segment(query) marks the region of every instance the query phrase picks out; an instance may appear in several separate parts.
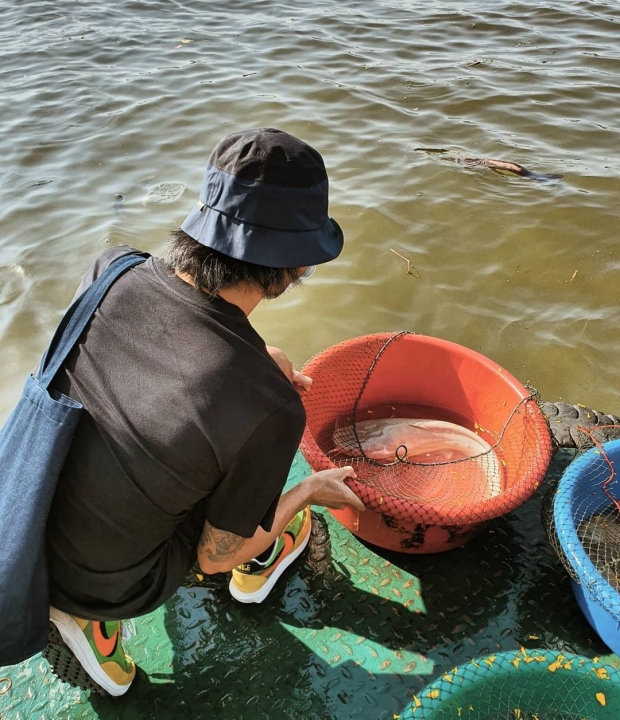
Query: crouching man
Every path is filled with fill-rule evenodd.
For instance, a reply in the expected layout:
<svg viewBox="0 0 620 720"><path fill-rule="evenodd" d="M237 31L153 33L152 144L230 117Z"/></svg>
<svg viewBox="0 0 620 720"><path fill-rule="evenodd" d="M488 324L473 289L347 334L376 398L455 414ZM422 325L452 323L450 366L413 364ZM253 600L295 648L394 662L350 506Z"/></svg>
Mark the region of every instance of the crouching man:
<svg viewBox="0 0 620 720"><path fill-rule="evenodd" d="M284 569L301 553L310 536L310 505L364 508L343 480L355 476L351 467L317 473L282 495L288 473L304 429L305 415L299 392L309 391L311 380L296 371L281 351L267 347L247 318L262 300L276 297L311 274L315 266L333 260L342 250L343 236L338 224L328 216L328 180L321 154L299 139L273 128L239 132L222 139L211 154L198 201L180 228L172 233L164 258L151 257L126 272L111 288L54 382L55 388L79 400L85 408L59 481L47 529L52 623L74 656L71 668L50 645L47 656L59 676L119 695L127 691L135 675L135 665L122 649L122 620L151 612L172 596L196 561L204 573L232 572L229 591L241 602L262 602ZM124 246L102 252L77 291L82 292L116 258L133 250Z"/></svg>

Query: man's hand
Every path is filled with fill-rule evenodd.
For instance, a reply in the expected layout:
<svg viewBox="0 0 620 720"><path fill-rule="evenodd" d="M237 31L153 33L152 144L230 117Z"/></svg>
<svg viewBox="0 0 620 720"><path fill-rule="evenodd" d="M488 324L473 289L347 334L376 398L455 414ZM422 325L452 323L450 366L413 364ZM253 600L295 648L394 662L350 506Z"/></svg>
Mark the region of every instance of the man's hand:
<svg viewBox="0 0 620 720"><path fill-rule="evenodd" d="M356 474L351 466L321 471L311 476L304 482L312 483L311 504L317 505L333 509L344 509L347 505L363 512L366 508L362 502L345 483L346 478L356 478Z"/></svg>
<svg viewBox="0 0 620 720"><path fill-rule="evenodd" d="M298 371L294 367L292 363L288 358L283 351L276 347L267 345L266 348L269 354L292 384L295 386L298 391L308 391L312 384L312 379Z"/></svg>
<svg viewBox="0 0 620 720"><path fill-rule="evenodd" d="M365 509L364 505L345 484L346 478L356 478L355 473L351 467L321 471L310 476L283 494L279 500L271 530L268 532L259 527L252 538L244 538L231 532L218 529L206 520L197 550L197 560L202 571L208 574L226 572L231 570L239 564L247 562L269 548L282 532L295 514L310 504L318 505L334 509L341 509L349 505L361 511Z"/></svg>

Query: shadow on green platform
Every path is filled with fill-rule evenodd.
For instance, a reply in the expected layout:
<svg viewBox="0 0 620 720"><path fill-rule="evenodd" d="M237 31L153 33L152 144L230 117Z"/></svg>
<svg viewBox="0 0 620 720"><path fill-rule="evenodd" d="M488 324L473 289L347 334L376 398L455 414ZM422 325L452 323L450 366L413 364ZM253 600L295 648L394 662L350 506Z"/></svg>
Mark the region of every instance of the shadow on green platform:
<svg viewBox="0 0 620 720"><path fill-rule="evenodd" d="M132 687L125 697L114 699L87 694L57 681L40 655L21 665L0 670L0 714L2 720L51 720L100 718L107 720L195 720L217 718L252 720L352 718L392 720L430 680L471 658L502 650L539 647L571 651L591 657L608 653L579 612L564 571L548 545L540 522L541 493L509 516L493 521L484 533L462 549L435 556L406 556L376 550L359 542L326 513L316 515L309 553L288 570L268 600L261 605L240 605L229 596L226 576L197 577L195 587L182 588L164 607L136 621L138 634L125 644L141 669ZM291 470L290 484L296 483L309 471L300 455ZM571 457L565 454L556 457L549 474L556 477ZM618 658L610 655L606 660L617 666Z"/></svg>

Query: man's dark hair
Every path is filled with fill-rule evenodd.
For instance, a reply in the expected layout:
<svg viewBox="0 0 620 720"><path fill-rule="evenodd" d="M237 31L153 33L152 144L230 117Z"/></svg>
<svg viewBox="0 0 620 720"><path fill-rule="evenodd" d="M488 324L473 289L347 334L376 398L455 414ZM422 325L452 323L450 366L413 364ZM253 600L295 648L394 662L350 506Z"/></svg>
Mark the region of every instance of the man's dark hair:
<svg viewBox="0 0 620 720"><path fill-rule="evenodd" d="M190 276L196 289L214 296L221 291L239 284L247 284L259 287L264 292L266 299L273 299L282 294L290 284L297 281L299 273L297 268L273 268L261 266L232 258L197 242L180 228L171 232L163 259L168 268Z"/></svg>

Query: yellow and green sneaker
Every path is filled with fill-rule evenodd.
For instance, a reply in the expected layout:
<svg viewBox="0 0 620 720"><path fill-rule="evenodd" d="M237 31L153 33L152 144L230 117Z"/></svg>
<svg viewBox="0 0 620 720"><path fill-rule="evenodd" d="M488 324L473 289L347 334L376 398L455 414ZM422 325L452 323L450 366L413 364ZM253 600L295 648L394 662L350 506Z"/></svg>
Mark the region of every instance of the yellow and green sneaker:
<svg viewBox="0 0 620 720"><path fill-rule="evenodd" d="M232 576L229 586L229 590L234 599L244 603L260 603L265 599L282 573L302 552L308 543L311 533L311 515L310 508L308 507L298 513L287 526L282 534L274 544L271 552L264 559L256 558L247 563L238 566L232 572Z"/></svg>
<svg viewBox="0 0 620 720"><path fill-rule="evenodd" d="M60 644L50 635L50 643L44 654L59 678L73 685L101 692L101 689L113 696L123 695L129 688L135 676L136 667L132 659L124 652L122 644L122 624L120 620L92 621L69 615L54 608L50 608L50 620L63 642L78 662L79 668L66 651L62 652ZM80 676L80 669L94 682L95 688Z"/></svg>

